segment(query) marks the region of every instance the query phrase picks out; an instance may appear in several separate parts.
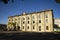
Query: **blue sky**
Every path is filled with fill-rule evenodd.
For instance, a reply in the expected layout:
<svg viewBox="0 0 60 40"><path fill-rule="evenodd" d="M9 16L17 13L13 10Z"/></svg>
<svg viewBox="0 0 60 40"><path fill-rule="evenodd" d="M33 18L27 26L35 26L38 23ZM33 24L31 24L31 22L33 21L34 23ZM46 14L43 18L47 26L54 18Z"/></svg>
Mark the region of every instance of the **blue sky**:
<svg viewBox="0 0 60 40"><path fill-rule="evenodd" d="M53 0L23 0L25 1L18 0L14 0L14 3L11 2L11 0L7 3L9 4L5 4L2 2L0 2L0 24L7 24L8 20L8 16L19 15L24 12L28 13L33 12L41 11L44 10L53 9L54 17L55 18L60 18L60 4L58 4Z"/></svg>

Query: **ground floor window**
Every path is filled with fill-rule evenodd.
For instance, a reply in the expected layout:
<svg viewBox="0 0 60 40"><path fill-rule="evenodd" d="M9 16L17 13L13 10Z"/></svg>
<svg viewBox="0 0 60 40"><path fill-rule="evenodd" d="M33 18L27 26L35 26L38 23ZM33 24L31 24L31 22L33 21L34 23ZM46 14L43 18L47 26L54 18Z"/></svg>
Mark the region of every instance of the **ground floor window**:
<svg viewBox="0 0 60 40"><path fill-rule="evenodd" d="M33 26L33 29L35 29L35 26Z"/></svg>
<svg viewBox="0 0 60 40"><path fill-rule="evenodd" d="M26 28L29 29L29 26Z"/></svg>
<svg viewBox="0 0 60 40"><path fill-rule="evenodd" d="M24 30L24 25L23 28Z"/></svg>
<svg viewBox="0 0 60 40"><path fill-rule="evenodd" d="M17 29L20 30L20 26L17 26Z"/></svg>
<svg viewBox="0 0 60 40"><path fill-rule="evenodd" d="M46 28L47 31L49 29L47 25Z"/></svg>
<svg viewBox="0 0 60 40"><path fill-rule="evenodd" d="M39 31L41 31L41 26L39 26Z"/></svg>

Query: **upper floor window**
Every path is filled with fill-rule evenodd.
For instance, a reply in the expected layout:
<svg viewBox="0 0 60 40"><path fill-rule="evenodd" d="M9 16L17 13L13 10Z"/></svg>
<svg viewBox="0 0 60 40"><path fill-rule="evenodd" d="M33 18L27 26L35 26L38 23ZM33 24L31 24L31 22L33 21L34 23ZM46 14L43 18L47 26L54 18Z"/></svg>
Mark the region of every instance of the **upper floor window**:
<svg viewBox="0 0 60 40"><path fill-rule="evenodd" d="M22 19L25 20L25 18Z"/></svg>
<svg viewBox="0 0 60 40"><path fill-rule="evenodd" d="M28 23L29 25L29 20Z"/></svg>
<svg viewBox="0 0 60 40"><path fill-rule="evenodd" d="M17 21L17 19L14 20Z"/></svg>
<svg viewBox="0 0 60 40"><path fill-rule="evenodd" d="M13 19L12 20L13 22Z"/></svg>
<svg viewBox="0 0 60 40"><path fill-rule="evenodd" d="M41 15L39 15L38 18L41 18Z"/></svg>
<svg viewBox="0 0 60 40"><path fill-rule="evenodd" d="M20 20L20 18L17 19Z"/></svg>
<svg viewBox="0 0 60 40"><path fill-rule="evenodd" d="M29 29L29 26L26 28Z"/></svg>
<svg viewBox="0 0 60 40"><path fill-rule="evenodd" d="M41 20L39 20L39 23L41 23Z"/></svg>
<svg viewBox="0 0 60 40"><path fill-rule="evenodd" d="M49 29L47 25L46 28L47 31Z"/></svg>
<svg viewBox="0 0 60 40"><path fill-rule="evenodd" d="M32 22L35 23L35 21Z"/></svg>
<svg viewBox="0 0 60 40"><path fill-rule="evenodd" d="M9 20L10 22L10 19Z"/></svg>
<svg viewBox="0 0 60 40"><path fill-rule="evenodd" d="M28 16L28 21L30 19Z"/></svg>
<svg viewBox="0 0 60 40"><path fill-rule="evenodd" d="M25 23L23 20L23 25Z"/></svg>
<svg viewBox="0 0 60 40"><path fill-rule="evenodd" d="M47 19L48 17L47 13L46 15L45 15Z"/></svg>
<svg viewBox="0 0 60 40"><path fill-rule="evenodd" d="M34 16L32 16L32 19L34 19Z"/></svg>
<svg viewBox="0 0 60 40"><path fill-rule="evenodd" d="M46 19L46 23L48 23L48 19Z"/></svg>
<svg viewBox="0 0 60 40"><path fill-rule="evenodd" d="M20 21L17 23L20 24Z"/></svg>

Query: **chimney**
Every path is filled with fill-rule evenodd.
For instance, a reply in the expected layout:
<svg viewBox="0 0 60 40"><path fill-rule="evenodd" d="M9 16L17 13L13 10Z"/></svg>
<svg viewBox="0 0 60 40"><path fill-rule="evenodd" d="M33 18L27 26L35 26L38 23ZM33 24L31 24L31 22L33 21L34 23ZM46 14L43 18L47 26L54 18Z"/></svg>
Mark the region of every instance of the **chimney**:
<svg viewBox="0 0 60 40"><path fill-rule="evenodd" d="M27 12L23 12L23 15L27 14L25 13Z"/></svg>

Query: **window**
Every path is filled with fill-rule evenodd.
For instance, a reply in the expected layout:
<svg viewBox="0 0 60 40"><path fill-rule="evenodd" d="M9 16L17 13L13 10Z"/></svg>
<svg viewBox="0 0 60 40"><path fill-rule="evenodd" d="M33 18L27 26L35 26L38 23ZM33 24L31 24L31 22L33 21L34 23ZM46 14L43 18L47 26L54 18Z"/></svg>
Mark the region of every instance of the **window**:
<svg viewBox="0 0 60 40"><path fill-rule="evenodd" d="M22 19L25 20L25 18Z"/></svg>
<svg viewBox="0 0 60 40"><path fill-rule="evenodd" d="M29 17L28 18L29 20Z"/></svg>
<svg viewBox="0 0 60 40"><path fill-rule="evenodd" d="M26 28L29 29L29 26Z"/></svg>
<svg viewBox="0 0 60 40"><path fill-rule="evenodd" d="M20 24L20 22L17 23Z"/></svg>
<svg viewBox="0 0 60 40"><path fill-rule="evenodd" d="M48 23L48 19L46 19L46 23Z"/></svg>
<svg viewBox="0 0 60 40"><path fill-rule="evenodd" d="M32 22L35 23L35 21Z"/></svg>
<svg viewBox="0 0 60 40"><path fill-rule="evenodd" d="M48 26L46 26L46 30L48 30Z"/></svg>
<svg viewBox="0 0 60 40"><path fill-rule="evenodd" d="M24 25L23 28L24 30Z"/></svg>
<svg viewBox="0 0 60 40"><path fill-rule="evenodd" d="M10 19L9 20L10 22Z"/></svg>
<svg viewBox="0 0 60 40"><path fill-rule="evenodd" d="M17 21L17 19L14 20Z"/></svg>
<svg viewBox="0 0 60 40"><path fill-rule="evenodd" d="M20 30L20 26L17 26L17 30Z"/></svg>
<svg viewBox="0 0 60 40"><path fill-rule="evenodd" d="M39 26L39 31L41 31L41 26Z"/></svg>
<svg viewBox="0 0 60 40"><path fill-rule="evenodd" d="M41 23L41 20L39 20L39 23Z"/></svg>
<svg viewBox="0 0 60 40"><path fill-rule="evenodd" d="M48 18L48 15L46 13L46 18Z"/></svg>
<svg viewBox="0 0 60 40"><path fill-rule="evenodd" d="M29 25L29 20L28 23Z"/></svg>
<svg viewBox="0 0 60 40"><path fill-rule="evenodd" d="M12 20L13 22L13 19Z"/></svg>
<svg viewBox="0 0 60 40"><path fill-rule="evenodd" d="M34 19L34 16L32 16L32 19Z"/></svg>
<svg viewBox="0 0 60 40"><path fill-rule="evenodd" d="M17 19L20 20L20 18Z"/></svg>
<svg viewBox="0 0 60 40"><path fill-rule="evenodd" d="M23 20L23 25L25 23Z"/></svg>
<svg viewBox="0 0 60 40"><path fill-rule="evenodd" d="M34 25L33 28L34 29L35 29Z"/></svg>
<svg viewBox="0 0 60 40"><path fill-rule="evenodd" d="M41 15L37 16L40 18L41 18Z"/></svg>

